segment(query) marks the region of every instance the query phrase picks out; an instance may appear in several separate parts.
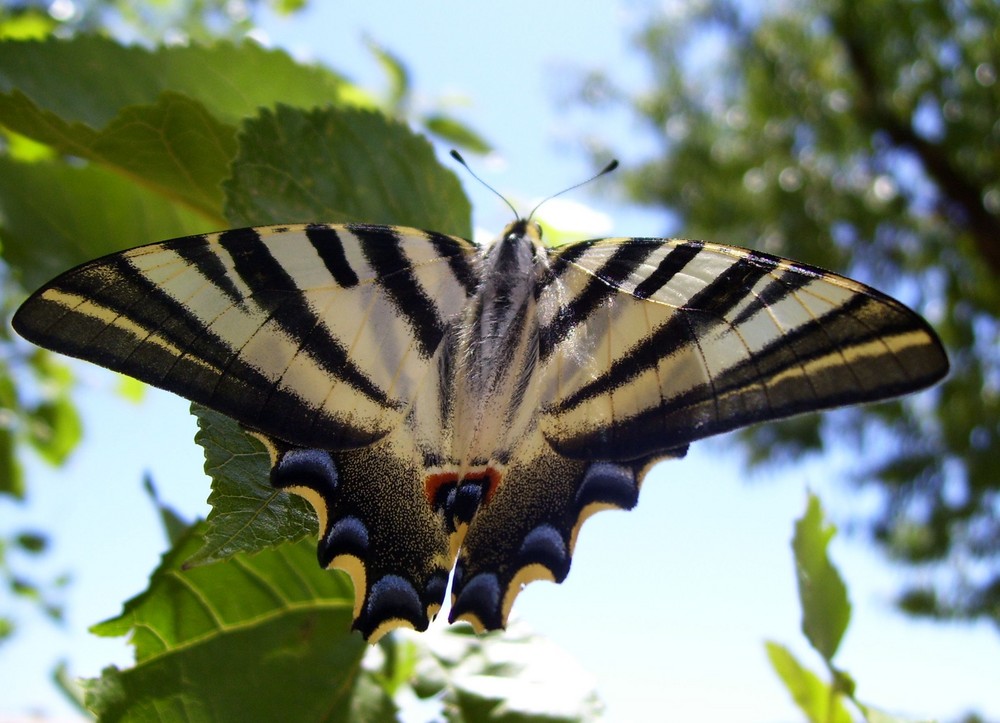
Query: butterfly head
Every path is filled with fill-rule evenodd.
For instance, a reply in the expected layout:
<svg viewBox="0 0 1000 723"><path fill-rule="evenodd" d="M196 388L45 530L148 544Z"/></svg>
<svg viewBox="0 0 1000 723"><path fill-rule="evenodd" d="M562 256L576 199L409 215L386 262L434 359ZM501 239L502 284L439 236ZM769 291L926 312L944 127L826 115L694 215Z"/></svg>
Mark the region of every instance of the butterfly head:
<svg viewBox="0 0 1000 723"><path fill-rule="evenodd" d="M523 242L523 240L540 243L542 238L542 230L540 225L536 222L530 219L521 218L507 225L501 234L501 238L504 242L511 243Z"/></svg>

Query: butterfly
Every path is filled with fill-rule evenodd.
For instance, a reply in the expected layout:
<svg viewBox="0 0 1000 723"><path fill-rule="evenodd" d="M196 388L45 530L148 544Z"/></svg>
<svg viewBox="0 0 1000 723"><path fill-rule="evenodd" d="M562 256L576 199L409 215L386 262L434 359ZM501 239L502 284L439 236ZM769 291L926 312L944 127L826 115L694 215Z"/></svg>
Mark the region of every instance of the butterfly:
<svg viewBox="0 0 1000 723"><path fill-rule="evenodd" d="M683 456L691 442L747 425L840 405L877 400L921 389L942 378L949 366L944 350L926 321L900 303L862 284L822 270L757 251L698 241L652 238L606 238L547 248L537 224L523 218L508 225L493 244L482 247L453 236L398 226L309 224L247 228L175 239L106 256L66 272L30 296L13 317L14 329L36 344L119 371L230 416L263 442L272 458L271 485L304 497L317 512L319 565L348 572L355 586L354 625L371 642L399 625L424 630L443 605L452 569L450 621L466 620L479 631L503 628L519 590L534 579L564 580L582 523L597 510L633 508L645 473L659 460Z"/></svg>

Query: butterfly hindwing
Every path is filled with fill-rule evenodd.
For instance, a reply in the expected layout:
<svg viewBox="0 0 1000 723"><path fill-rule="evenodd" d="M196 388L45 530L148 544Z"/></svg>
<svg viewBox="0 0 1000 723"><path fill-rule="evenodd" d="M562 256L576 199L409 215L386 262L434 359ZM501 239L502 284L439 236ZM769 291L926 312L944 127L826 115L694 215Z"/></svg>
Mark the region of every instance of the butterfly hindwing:
<svg viewBox="0 0 1000 723"><path fill-rule="evenodd" d="M424 631L443 603L453 561L441 511L428 503L420 483L425 473L406 427L401 425L374 444L354 450L339 451L290 447L275 440L265 440L274 461L271 477L272 486L303 496L316 510L319 523L318 561L322 567L343 569L351 576L355 591L354 626L372 643L393 627L405 626Z"/></svg>
<svg viewBox="0 0 1000 723"><path fill-rule="evenodd" d="M533 453L510 463L493 498L478 511L464 539L455 568L451 620L467 620L478 630L504 628L516 596L527 583L539 580L562 582L568 574L578 534L584 522L595 512L612 509L629 510L637 503L642 478L654 461L670 456L683 456L685 449L679 449L644 460L598 461L589 462L566 458L554 452L536 430L536 441L527 451Z"/></svg>

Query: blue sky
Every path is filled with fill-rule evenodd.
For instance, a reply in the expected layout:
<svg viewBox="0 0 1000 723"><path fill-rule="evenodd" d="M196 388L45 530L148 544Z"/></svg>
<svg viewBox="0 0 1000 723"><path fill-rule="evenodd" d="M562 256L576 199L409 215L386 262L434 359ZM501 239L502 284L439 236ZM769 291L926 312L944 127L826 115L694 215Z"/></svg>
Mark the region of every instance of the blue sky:
<svg viewBox="0 0 1000 723"><path fill-rule="evenodd" d="M514 616L570 652L595 679L610 720L760 721L797 720L801 718L768 666L763 645L766 638L782 642L817 670L819 662L802 639L789 540L810 488L820 493L835 515L872 507L872 498L831 482L830 470L847 465L847 460L814 461L749 478L725 439L696 445L687 459L660 465L647 477L637 510L598 515L584 526L568 580L560 586L543 583L530 586L515 603ZM477 172L522 208L593 173L578 141L587 132L616 141L626 163L643 152L643 138L624 116L597 117L567 108L575 70L602 68L634 88L649 82L644 69L627 45L640 3L546 2L473 3L450 0L351 3L314 0L312 12L289 21L267 18L263 27L271 43L325 63L368 87L384 80L363 41L365 34L402 58L411 70L418 105L455 100L455 112L495 144L498 155L489 161L469 157ZM65 470L32 469L32 502L27 510L0 503L0 524L5 528L59 524L43 572L73 570L75 578L67 599L70 618L64 631L32 618L20 635L0 649L0 716L36 708L67 714L47 678L53 659L67 657L75 674L96 675L105 664L128 665L130 654L122 642L96 639L85 632L88 625L117 613L123 600L140 591L166 544L156 518L137 481L150 470L164 498L188 515L204 514L208 485L185 401L154 391L137 407L112 398L114 376L80 364L88 441ZM893 611L890 600L902 577L861 542L840 536L832 552L849 585L855 615L837 662L857 678L861 698L887 709L924 717L954 717L970 708L1000 718L1000 637L987 625L935 625L911 621ZM658 235L668 228L666 217L617 204L603 186L571 195L608 216L610 235ZM477 227L497 232L511 214L493 195L465 177Z"/></svg>

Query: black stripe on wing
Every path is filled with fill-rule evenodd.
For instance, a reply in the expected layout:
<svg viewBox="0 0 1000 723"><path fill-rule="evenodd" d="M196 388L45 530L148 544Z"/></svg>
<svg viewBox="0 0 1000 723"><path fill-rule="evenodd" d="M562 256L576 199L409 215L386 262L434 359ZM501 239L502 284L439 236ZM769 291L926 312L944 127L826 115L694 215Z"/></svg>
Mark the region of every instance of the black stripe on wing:
<svg viewBox="0 0 1000 723"><path fill-rule="evenodd" d="M399 315L406 319L418 343L421 355L426 359L432 355L440 342L444 332L446 320L441 318L437 305L420 283L413 266L402 248L399 236L392 227L364 225L349 225L350 230L362 241L362 250L376 275L376 283L383 288ZM461 263L462 256L453 254L447 257L450 264ZM455 275L467 285L468 274Z"/></svg>
<svg viewBox="0 0 1000 723"><path fill-rule="evenodd" d="M287 337L298 341L298 352L308 355L311 361L332 377L337 378L379 405L392 408L395 402L357 366L344 346L326 331L323 322L310 305L296 281L274 257L255 229L250 228L223 232L217 242L232 258L236 272L252 292L252 302L268 314L269 318L279 325Z"/></svg>
<svg viewBox="0 0 1000 723"><path fill-rule="evenodd" d="M343 244L339 235L335 229L329 226L321 224L311 224L306 227L306 236L323 262L325 267L335 281L343 288L352 288L359 283L358 276L348 262Z"/></svg>
<svg viewBox="0 0 1000 723"><path fill-rule="evenodd" d="M641 282L636 286L632 293L635 297L642 299L649 298L666 285L694 259L703 247L703 243L696 241L690 241L678 245L667 253L654 270Z"/></svg>
<svg viewBox="0 0 1000 723"><path fill-rule="evenodd" d="M693 296L681 311L621 357L617 358L606 371L557 404L552 410L556 413L569 410L588 400L608 393L622 386L649 369L656 367L662 359L669 356L682 346L697 343L697 337L711 332L713 326L728 324L722 316L732 308L742 302L754 284L770 273L774 267L763 263L751 264L739 262L732 265L712 283ZM703 314L686 313L691 311L707 312Z"/></svg>
<svg viewBox="0 0 1000 723"><path fill-rule="evenodd" d="M552 321L540 329L539 336L544 342L540 348L541 361L545 361L555 345L563 341L579 324L584 323L591 314L619 292L621 284L640 267L657 247L650 244L622 244L615 249L611 257L595 271L580 293L558 308ZM588 244L586 242L568 247L567 251L556 257L557 261L554 265L560 268L582 257Z"/></svg>

